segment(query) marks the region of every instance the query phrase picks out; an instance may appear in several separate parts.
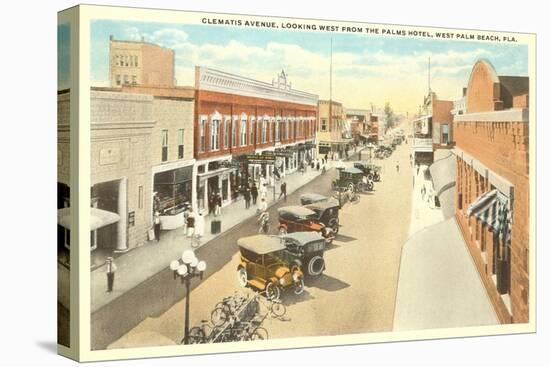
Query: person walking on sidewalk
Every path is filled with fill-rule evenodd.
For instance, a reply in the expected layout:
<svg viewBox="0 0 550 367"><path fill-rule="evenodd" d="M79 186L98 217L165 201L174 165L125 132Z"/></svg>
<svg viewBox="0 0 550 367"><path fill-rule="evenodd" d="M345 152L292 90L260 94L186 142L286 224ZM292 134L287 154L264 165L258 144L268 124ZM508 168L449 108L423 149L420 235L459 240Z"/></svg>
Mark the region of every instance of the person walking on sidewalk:
<svg viewBox="0 0 550 367"><path fill-rule="evenodd" d="M248 187L245 187L243 194L245 202L245 209L249 209L250 207L250 193L251 195L250 191Z"/></svg>
<svg viewBox="0 0 550 367"><path fill-rule="evenodd" d="M204 235L205 225L205 218L202 214L202 211L199 211L198 215L195 220L195 229L193 238L191 244L192 247L195 248L199 247L201 243L200 244L201 239Z"/></svg>
<svg viewBox="0 0 550 367"><path fill-rule="evenodd" d="M397 161L396 164L396 170L398 174L399 172L399 161Z"/></svg>
<svg viewBox="0 0 550 367"><path fill-rule="evenodd" d="M267 210L267 202L265 198L263 197L262 197L259 203L258 208L258 212L261 213Z"/></svg>
<svg viewBox="0 0 550 367"><path fill-rule="evenodd" d="M113 290L114 284L115 274L117 270L117 267L114 261L113 257L107 257L106 262L107 287L107 292L112 292Z"/></svg>
<svg viewBox="0 0 550 367"><path fill-rule="evenodd" d="M280 186L280 190L281 190L279 197L279 200L283 195L285 203L287 200L287 191L286 182L283 181Z"/></svg>
<svg viewBox="0 0 550 367"><path fill-rule="evenodd" d="M251 192L250 191L252 198L252 204L255 205L256 205L258 195L258 191L255 181L252 185Z"/></svg>
<svg viewBox="0 0 550 367"><path fill-rule="evenodd" d="M217 192L214 197L215 207L214 215L216 216L220 216L221 215L221 211L222 201L221 196L219 192Z"/></svg>
<svg viewBox="0 0 550 367"><path fill-rule="evenodd" d="M161 223L160 218L160 213L157 211L155 211L153 220L154 222L154 233L156 241L159 242L160 238Z"/></svg>

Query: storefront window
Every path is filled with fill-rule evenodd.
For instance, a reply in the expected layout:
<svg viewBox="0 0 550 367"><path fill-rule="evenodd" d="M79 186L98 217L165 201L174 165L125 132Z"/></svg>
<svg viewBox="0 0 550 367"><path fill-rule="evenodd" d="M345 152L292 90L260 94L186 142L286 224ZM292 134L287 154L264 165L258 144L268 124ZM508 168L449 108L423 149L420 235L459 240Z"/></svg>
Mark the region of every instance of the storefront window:
<svg viewBox="0 0 550 367"><path fill-rule="evenodd" d="M178 169L157 173L154 177L154 191L156 192L159 199L159 211L163 214L173 215L182 211L185 203L191 203L192 187L192 177L193 167L183 167Z"/></svg>
<svg viewBox="0 0 550 367"><path fill-rule="evenodd" d="M246 119L242 119L240 123L240 146L245 146L246 144L246 133L247 123Z"/></svg>

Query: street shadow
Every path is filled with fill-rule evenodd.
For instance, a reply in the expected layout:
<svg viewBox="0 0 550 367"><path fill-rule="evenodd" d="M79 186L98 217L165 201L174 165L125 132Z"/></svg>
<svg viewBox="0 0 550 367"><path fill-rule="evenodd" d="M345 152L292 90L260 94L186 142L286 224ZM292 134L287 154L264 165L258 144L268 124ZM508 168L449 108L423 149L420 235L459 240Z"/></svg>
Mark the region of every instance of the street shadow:
<svg viewBox="0 0 550 367"><path fill-rule="evenodd" d="M311 278L308 282L307 286L314 287L328 291L338 291L346 288L350 286L349 284L331 276L323 274L315 278Z"/></svg>
<svg viewBox="0 0 550 367"><path fill-rule="evenodd" d="M336 245L333 241L332 243L328 244L325 245L325 251L329 251L337 248L341 246L340 245Z"/></svg>
<svg viewBox="0 0 550 367"><path fill-rule="evenodd" d="M285 294L281 294L281 300L284 305L288 307L288 306L311 300L315 298L309 293L307 289L305 289L301 294L297 295L291 290L290 291L286 291ZM306 288L308 285L306 281L306 283Z"/></svg>
<svg viewBox="0 0 550 367"><path fill-rule="evenodd" d="M335 240L340 242L344 242L345 243L357 240L358 239L350 236L344 235L339 233L339 234L336 235Z"/></svg>

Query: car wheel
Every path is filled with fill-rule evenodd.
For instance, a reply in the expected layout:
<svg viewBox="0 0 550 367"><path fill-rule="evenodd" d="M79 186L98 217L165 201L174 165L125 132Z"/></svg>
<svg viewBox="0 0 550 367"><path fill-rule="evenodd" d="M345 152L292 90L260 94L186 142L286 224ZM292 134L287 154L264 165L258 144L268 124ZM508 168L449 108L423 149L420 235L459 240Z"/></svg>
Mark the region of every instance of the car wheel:
<svg viewBox="0 0 550 367"><path fill-rule="evenodd" d="M311 258L308 264L308 274L312 276L317 276L321 274L324 271L325 267L325 263L324 258L318 255Z"/></svg>
<svg viewBox="0 0 550 367"><path fill-rule="evenodd" d="M248 285L248 281L247 272L245 268L242 267L238 269L238 274L237 272L238 277L238 281L239 283L242 287L246 287Z"/></svg>
<svg viewBox="0 0 550 367"><path fill-rule="evenodd" d="M275 284L271 282L267 284L266 289L266 297L269 299L273 301L276 301L280 299L280 292L281 292L278 286Z"/></svg>
<svg viewBox="0 0 550 367"><path fill-rule="evenodd" d="M298 295L302 294L305 288L304 282L303 278L299 278L295 283L294 293L297 295Z"/></svg>
<svg viewBox="0 0 550 367"><path fill-rule="evenodd" d="M267 340L268 338L268 333L266 329L262 327L258 327L252 334L250 337L250 340Z"/></svg>
<svg viewBox="0 0 550 367"><path fill-rule="evenodd" d="M329 221L329 226L333 231L335 234L338 233L339 229L339 223L338 219L331 219L333 220Z"/></svg>
<svg viewBox="0 0 550 367"><path fill-rule="evenodd" d="M352 193L353 192L355 191L355 187L353 183L350 183L348 186L348 191L349 189Z"/></svg>

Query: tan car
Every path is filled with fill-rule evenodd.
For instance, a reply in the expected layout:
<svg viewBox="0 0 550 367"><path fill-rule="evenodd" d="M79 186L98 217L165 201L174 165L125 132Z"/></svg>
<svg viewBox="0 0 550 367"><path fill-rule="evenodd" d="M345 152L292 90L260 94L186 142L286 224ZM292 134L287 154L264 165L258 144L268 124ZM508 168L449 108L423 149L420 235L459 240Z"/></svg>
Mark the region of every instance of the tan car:
<svg viewBox="0 0 550 367"><path fill-rule="evenodd" d="M285 253L286 249L284 241L278 237L265 235L260 234L239 239L238 244L240 252L240 260L237 270L239 284L244 287L252 287L258 290L266 292L266 296L271 299L276 300L280 299L281 291L285 289L292 289L295 294L301 294L304 289L304 275L300 267L295 265L291 267L288 262L288 258Z"/></svg>

